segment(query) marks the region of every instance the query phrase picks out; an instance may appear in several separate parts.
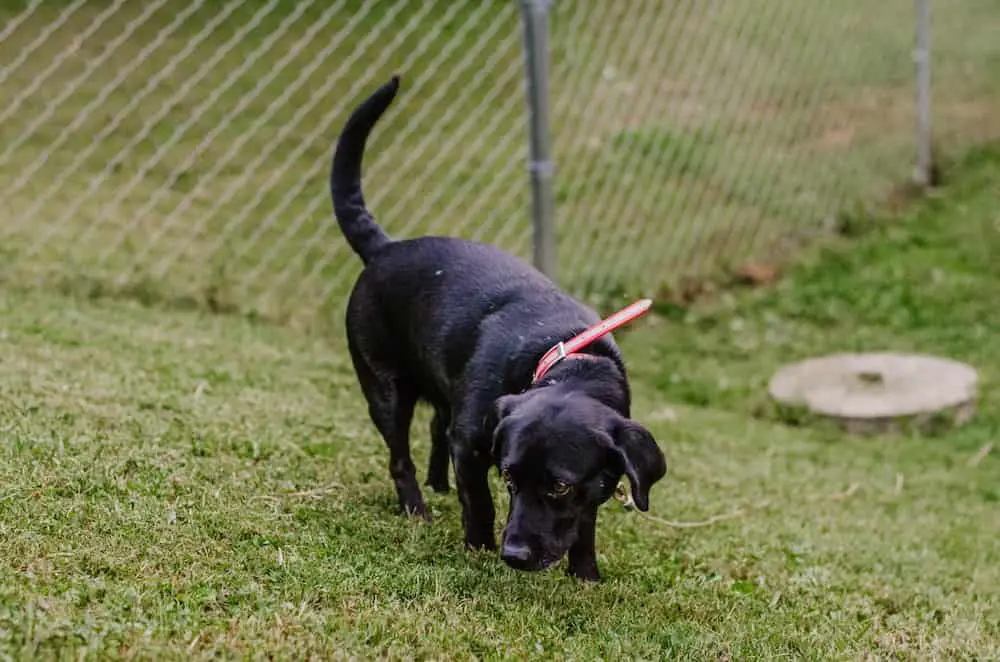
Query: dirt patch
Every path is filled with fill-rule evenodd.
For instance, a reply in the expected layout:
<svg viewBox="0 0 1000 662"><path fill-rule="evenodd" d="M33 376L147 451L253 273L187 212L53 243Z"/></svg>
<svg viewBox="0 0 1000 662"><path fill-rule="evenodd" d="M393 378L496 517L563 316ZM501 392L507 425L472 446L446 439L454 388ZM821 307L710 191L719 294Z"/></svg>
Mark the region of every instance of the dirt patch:
<svg viewBox="0 0 1000 662"><path fill-rule="evenodd" d="M816 126L811 145L820 150L843 150L869 138L887 135L911 135L914 130L917 109L913 90L907 87L897 88L863 88L854 93L845 102L828 104L818 108ZM943 101L935 98L932 110L932 122L937 134L946 133L980 139L1000 134L1000 122L994 119L1000 116L1000 99Z"/></svg>
<svg viewBox="0 0 1000 662"><path fill-rule="evenodd" d="M913 126L915 115L915 105L912 90L905 88L861 88L856 90L848 90L850 98L842 102L828 104L818 107L814 135L811 145L823 151L844 149L869 136L908 129Z"/></svg>

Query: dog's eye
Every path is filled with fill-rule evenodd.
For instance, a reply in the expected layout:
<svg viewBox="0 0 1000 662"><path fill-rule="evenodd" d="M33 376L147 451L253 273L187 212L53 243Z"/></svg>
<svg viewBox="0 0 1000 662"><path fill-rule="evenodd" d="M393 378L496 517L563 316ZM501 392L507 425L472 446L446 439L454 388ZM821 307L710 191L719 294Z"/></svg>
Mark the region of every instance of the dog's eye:
<svg viewBox="0 0 1000 662"><path fill-rule="evenodd" d="M553 487L552 491L552 495L556 497L564 497L570 493L573 487L563 481L556 481Z"/></svg>

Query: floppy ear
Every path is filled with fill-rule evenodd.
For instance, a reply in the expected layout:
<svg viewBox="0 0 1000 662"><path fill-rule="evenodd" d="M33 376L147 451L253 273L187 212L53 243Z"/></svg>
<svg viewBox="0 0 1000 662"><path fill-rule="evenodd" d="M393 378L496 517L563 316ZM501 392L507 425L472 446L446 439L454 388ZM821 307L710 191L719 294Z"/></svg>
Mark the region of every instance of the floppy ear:
<svg viewBox="0 0 1000 662"><path fill-rule="evenodd" d="M498 423L504 418L509 415L514 408L523 397L519 394L503 395L495 401L493 406L496 423Z"/></svg>
<svg viewBox="0 0 1000 662"><path fill-rule="evenodd" d="M491 450L492 456L496 459L501 451L500 444L502 436L497 434L499 426L503 421L513 410L521 399L519 394L512 395L504 395L495 400L484 422L486 431L492 436L493 442Z"/></svg>
<svg viewBox="0 0 1000 662"><path fill-rule="evenodd" d="M614 438L615 445L624 462L625 473L629 480L633 499L636 506L640 511L648 511L649 505L648 494L652 485L665 476L667 469L666 458L650 433L641 425L631 420L625 419Z"/></svg>

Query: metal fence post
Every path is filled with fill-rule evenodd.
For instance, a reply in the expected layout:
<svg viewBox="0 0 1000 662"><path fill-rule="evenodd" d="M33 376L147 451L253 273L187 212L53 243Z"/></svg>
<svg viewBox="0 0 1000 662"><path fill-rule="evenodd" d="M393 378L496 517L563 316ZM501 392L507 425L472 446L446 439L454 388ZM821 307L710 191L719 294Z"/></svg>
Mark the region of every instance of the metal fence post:
<svg viewBox="0 0 1000 662"><path fill-rule="evenodd" d="M530 157L529 166L532 188L533 260L537 268L551 278L555 279L555 249L553 181L554 167L550 152L548 82L548 13L550 0L522 0L522 22L523 26L526 75L526 92L529 115Z"/></svg>
<svg viewBox="0 0 1000 662"><path fill-rule="evenodd" d="M930 16L930 0L916 0L916 23L915 46L913 57L916 68L917 86L916 162L913 178L916 184L923 187L932 183L932 165L931 94Z"/></svg>

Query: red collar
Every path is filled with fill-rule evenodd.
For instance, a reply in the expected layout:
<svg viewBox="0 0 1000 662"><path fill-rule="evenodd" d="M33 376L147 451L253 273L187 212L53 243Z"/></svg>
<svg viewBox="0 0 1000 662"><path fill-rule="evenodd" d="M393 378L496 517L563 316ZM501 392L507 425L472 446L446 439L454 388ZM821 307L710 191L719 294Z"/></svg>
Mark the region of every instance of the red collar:
<svg viewBox="0 0 1000 662"><path fill-rule="evenodd" d="M543 378L546 373L559 362L568 357L575 356L589 356L575 353L588 346L598 339L644 314L651 306L653 300L643 299L634 303L592 326L567 341L561 342L549 349L541 358L534 372L532 383L536 383Z"/></svg>

